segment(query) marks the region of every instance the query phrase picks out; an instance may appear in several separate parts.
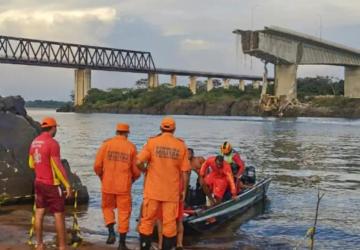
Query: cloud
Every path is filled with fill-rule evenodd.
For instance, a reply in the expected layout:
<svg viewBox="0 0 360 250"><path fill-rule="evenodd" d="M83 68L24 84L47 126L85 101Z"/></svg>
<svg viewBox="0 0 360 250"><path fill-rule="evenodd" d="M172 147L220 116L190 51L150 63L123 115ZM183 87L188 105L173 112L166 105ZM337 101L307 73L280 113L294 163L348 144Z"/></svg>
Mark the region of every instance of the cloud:
<svg viewBox="0 0 360 250"><path fill-rule="evenodd" d="M10 10L0 13L0 25L4 23L13 22L18 22L28 24L32 22L36 23L41 22L50 25L57 23L65 22L69 20L82 20L95 19L101 22L110 22L114 20L116 16L116 9L112 8L105 7L101 8L72 10L50 10L52 11L44 10L31 11L25 10Z"/></svg>
<svg viewBox="0 0 360 250"><path fill-rule="evenodd" d="M84 0L71 1L25 0L0 1L0 34L7 35L86 44L147 51L151 52L157 67L262 75L264 66L258 61L237 53L236 37L231 33L235 28L250 29L253 18L253 29L260 29L266 26L275 25L318 36L321 18L322 23L322 38L352 47L360 47L360 1L356 0L301 0L296 1L278 0L196 0L98 0L94 1ZM134 81L134 74L113 73L94 71L93 86L101 88L115 87L120 83L126 83L129 87ZM47 68L37 68L36 72L41 75L36 78L32 75L25 80L35 84L47 86L47 79L51 78L60 87L63 79ZM8 84L14 90L16 86L27 94L25 88L31 84L24 85L21 78L11 77L17 73L16 66L8 68L1 66L0 73ZM343 69L335 70L326 66L322 68L310 66L299 70L299 75L314 74L328 74L333 73L343 75ZM31 97L36 98L47 97L41 91L32 93ZM57 95L63 94L66 99L69 95L68 90L58 91ZM71 87L73 83L72 73L66 80ZM10 68L10 74L4 74ZM46 77L42 78L40 71ZM21 69L27 71L26 67Z"/></svg>
<svg viewBox="0 0 360 250"><path fill-rule="evenodd" d="M1 12L0 13L0 32L5 35L20 37L36 38L46 40L55 40L67 42L84 43L92 44L102 42L102 38L108 34L112 30L114 22L117 20L117 11L115 8L107 7L96 7L96 8L61 10L47 10L13 9Z"/></svg>
<svg viewBox="0 0 360 250"><path fill-rule="evenodd" d="M211 48L212 46L210 42L204 40L198 39L186 39L181 42L181 48L185 50L207 50Z"/></svg>

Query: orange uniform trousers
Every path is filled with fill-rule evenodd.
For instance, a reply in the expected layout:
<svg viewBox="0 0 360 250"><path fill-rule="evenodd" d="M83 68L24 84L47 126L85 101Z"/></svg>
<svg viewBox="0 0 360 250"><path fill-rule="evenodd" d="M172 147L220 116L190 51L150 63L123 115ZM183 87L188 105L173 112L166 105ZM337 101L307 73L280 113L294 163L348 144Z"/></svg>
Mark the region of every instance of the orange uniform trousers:
<svg viewBox="0 0 360 250"><path fill-rule="evenodd" d="M170 238L177 236L177 230L176 219L178 214L179 208L179 202L164 201L160 201L146 198L144 198L142 209L142 213L139 228L139 232L144 235L152 235L155 223L158 218L159 209L162 208L162 214L163 218L162 222L163 226L163 235Z"/></svg>
<svg viewBox="0 0 360 250"><path fill-rule="evenodd" d="M115 223L115 216L114 209L117 209L118 217L118 233L127 233L129 230L129 224L132 207L131 200L131 194L114 194L102 193L102 208L104 220L106 225L113 223Z"/></svg>
<svg viewBox="0 0 360 250"><path fill-rule="evenodd" d="M222 199L228 186L228 181L227 176L223 175L220 175L215 172L212 172L205 177L205 182L210 188L216 198Z"/></svg>

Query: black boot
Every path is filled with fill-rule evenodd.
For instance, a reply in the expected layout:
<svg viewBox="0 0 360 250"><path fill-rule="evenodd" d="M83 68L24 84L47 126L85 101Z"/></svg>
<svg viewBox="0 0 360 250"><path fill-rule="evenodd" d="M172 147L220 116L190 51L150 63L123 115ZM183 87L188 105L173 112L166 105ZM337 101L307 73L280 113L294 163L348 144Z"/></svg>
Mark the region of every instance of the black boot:
<svg viewBox="0 0 360 250"><path fill-rule="evenodd" d="M108 237L106 243L107 244L114 244L116 240L116 237L114 229L114 223L109 224L107 225L108 229Z"/></svg>
<svg viewBox="0 0 360 250"><path fill-rule="evenodd" d="M140 250L150 250L151 246L151 242L152 236L150 235L146 235L140 234Z"/></svg>
<svg viewBox="0 0 360 250"><path fill-rule="evenodd" d="M167 237L163 236L163 243L162 250L170 250L175 249L176 243L176 236L174 237Z"/></svg>
<svg viewBox="0 0 360 250"><path fill-rule="evenodd" d="M119 243L118 250L129 250L131 249L127 248L126 243L126 233L120 233L120 238Z"/></svg>

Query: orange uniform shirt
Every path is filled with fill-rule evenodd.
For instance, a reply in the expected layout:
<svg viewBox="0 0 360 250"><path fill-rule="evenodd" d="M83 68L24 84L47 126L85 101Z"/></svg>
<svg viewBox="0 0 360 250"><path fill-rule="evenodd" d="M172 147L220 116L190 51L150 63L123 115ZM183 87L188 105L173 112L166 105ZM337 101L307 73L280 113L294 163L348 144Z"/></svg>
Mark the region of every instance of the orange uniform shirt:
<svg viewBox="0 0 360 250"><path fill-rule="evenodd" d="M147 171L144 188L144 198L152 199L160 201L166 201L177 202L179 201L180 187L180 177L181 171L188 171L191 169L187 154L187 148L184 142L176 137L171 133L163 132L162 134L150 138L144 146L144 147L137 157L139 161L148 163Z"/></svg>
<svg viewBox="0 0 360 250"><path fill-rule="evenodd" d="M200 176L205 176L209 167L211 168L211 172L212 171L220 175L221 175L224 173L230 173L232 176L232 172L231 167L226 161L223 161L223 167L219 169L216 165L216 160L215 162L216 157L214 155L213 157L209 157L203 164L201 167L200 172Z"/></svg>
<svg viewBox="0 0 360 250"><path fill-rule="evenodd" d="M140 176L140 172L136 165L136 155L137 153L136 146L128 140L125 136L118 135L105 141L97 152L94 168L95 173L102 179L102 192L112 194L119 194L130 193L132 182L136 180Z"/></svg>

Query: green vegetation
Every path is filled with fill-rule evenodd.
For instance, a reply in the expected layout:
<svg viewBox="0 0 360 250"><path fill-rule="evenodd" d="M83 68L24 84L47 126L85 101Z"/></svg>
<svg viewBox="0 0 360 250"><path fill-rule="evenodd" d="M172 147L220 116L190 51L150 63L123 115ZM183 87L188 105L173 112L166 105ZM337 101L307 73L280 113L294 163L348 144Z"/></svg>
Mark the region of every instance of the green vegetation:
<svg viewBox="0 0 360 250"><path fill-rule="evenodd" d="M297 80L298 86L298 99L302 101L306 100L306 98L316 96L321 96L328 95L339 96L344 94L344 81L329 77L320 77L318 76L314 78L300 78Z"/></svg>
<svg viewBox="0 0 360 250"><path fill-rule="evenodd" d="M318 96L313 98L309 98L309 99L314 107L332 107L341 109L342 108L350 108L359 107L360 101L359 99L352 98L348 98L341 96L330 96L332 97L327 96L327 97L322 96Z"/></svg>
<svg viewBox="0 0 360 250"><path fill-rule="evenodd" d="M127 88L117 89L110 89L109 91L105 91L97 89L91 89L88 94L85 100L84 107L89 107L100 108L104 105L113 105L126 107L133 108L133 107L140 108L145 108L151 106L163 106L167 103L173 100L180 99L185 99L191 96L191 93L189 89L181 86L173 88L170 88L166 85L162 85L154 90L140 89L131 89Z"/></svg>
<svg viewBox="0 0 360 250"><path fill-rule="evenodd" d="M227 101L232 100L257 100L260 94L260 90L253 90L251 86L247 86L246 92L241 91L235 86L231 86L230 89L216 88L208 92L200 86L196 95L193 95L188 87L180 86L173 88L168 84L162 84L157 88L150 90L142 88L134 89L125 88L121 89L111 89L107 91L96 89L91 89L88 94L83 105L79 107L79 111L93 110L107 110L116 112L116 109L122 110L133 110L135 109L139 111L151 108L157 110L163 110L167 104L178 100L193 101L197 103L215 103L220 102L223 100Z"/></svg>
<svg viewBox="0 0 360 250"><path fill-rule="evenodd" d="M212 89L212 90L208 92L204 89L200 89L197 93L196 95L192 96L192 99L205 102L214 103L215 103L219 101L228 99L237 100L258 100L260 96L261 90L261 88L256 90L256 89L251 88L253 87L249 85L245 87L245 91L241 91L237 86L230 86L230 88L229 89L225 89L221 87Z"/></svg>
<svg viewBox="0 0 360 250"><path fill-rule="evenodd" d="M54 109L67 105L71 104L70 102L66 102L50 100L36 100L32 101L26 101L25 107L42 108L56 108Z"/></svg>
<svg viewBox="0 0 360 250"><path fill-rule="evenodd" d="M154 89L146 89L146 79L141 79L136 82L136 88L132 88L110 89L106 91L97 89L91 89L88 94L83 105L75 108L75 111L82 112L134 113L153 114L179 114L202 115L260 115L259 106L259 100L261 93L261 87L254 90L251 84L245 86L245 91L241 91L236 85L232 86L228 89L223 88L220 81L213 81L215 88L208 92L206 90L206 82L197 81L197 94L193 95L188 87L183 86L171 87L170 84L163 84ZM299 78L297 92L299 101L306 105L293 106L291 111L293 116L329 116L356 117L360 116L360 111L355 108L360 106L360 100L347 98L343 97L344 89L344 81L329 77L316 77L314 78ZM269 95L274 95L274 85L269 85L267 91ZM74 111L74 108L69 105L61 111Z"/></svg>

